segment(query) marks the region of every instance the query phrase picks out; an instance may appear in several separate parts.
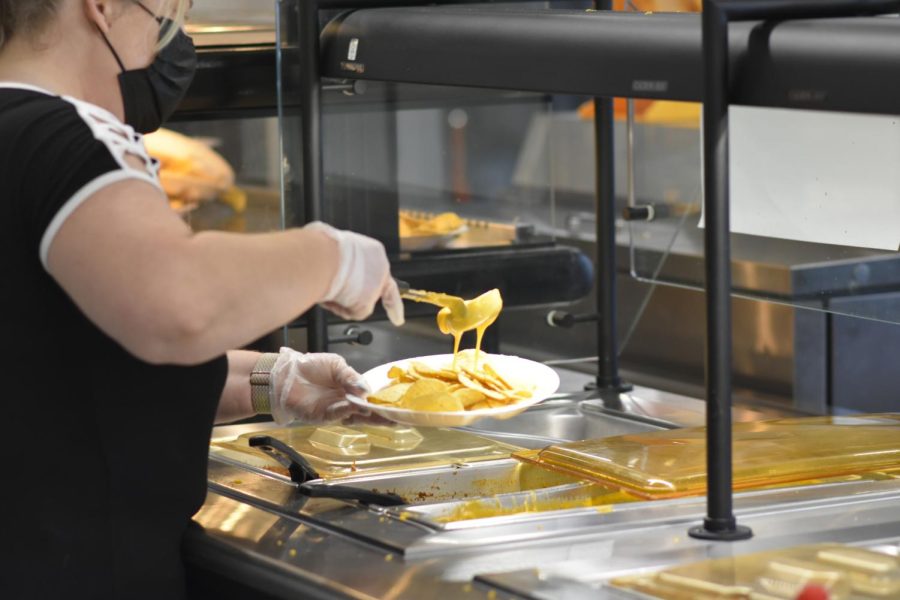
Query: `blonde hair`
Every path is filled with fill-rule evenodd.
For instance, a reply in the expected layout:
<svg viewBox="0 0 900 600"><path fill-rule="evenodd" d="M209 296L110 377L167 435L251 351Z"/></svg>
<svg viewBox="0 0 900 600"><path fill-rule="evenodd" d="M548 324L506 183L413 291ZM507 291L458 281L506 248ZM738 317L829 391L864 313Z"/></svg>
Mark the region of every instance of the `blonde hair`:
<svg viewBox="0 0 900 600"><path fill-rule="evenodd" d="M164 0L160 5L159 16L168 17L171 21L171 25L163 31L157 48L161 49L170 43L177 34L180 28L184 26L188 11L192 4L192 0Z"/></svg>
<svg viewBox="0 0 900 600"><path fill-rule="evenodd" d="M30 35L41 31L52 19L57 13L62 0L0 0L0 51L6 43L16 35ZM165 28L160 37L159 49L170 43L184 23L193 0L162 0L157 15L171 19L172 25ZM122 0L130 3L136 0Z"/></svg>

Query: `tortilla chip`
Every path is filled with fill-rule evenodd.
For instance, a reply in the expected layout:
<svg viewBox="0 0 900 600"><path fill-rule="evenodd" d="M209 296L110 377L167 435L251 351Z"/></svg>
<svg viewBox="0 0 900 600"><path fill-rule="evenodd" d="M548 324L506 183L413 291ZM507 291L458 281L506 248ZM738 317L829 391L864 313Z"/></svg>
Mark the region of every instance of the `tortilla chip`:
<svg viewBox="0 0 900 600"><path fill-rule="evenodd" d="M491 399L499 400L503 400L507 397L503 394L494 390L489 389L474 379L469 376L464 372L460 372L458 375L460 384L461 383L468 388L481 392L484 395Z"/></svg>
<svg viewBox="0 0 900 600"><path fill-rule="evenodd" d="M397 366L392 366L388 372L388 377L397 382L411 382L415 381L418 377L411 376L407 371Z"/></svg>
<svg viewBox="0 0 900 600"><path fill-rule="evenodd" d="M435 412L459 412L465 410L461 401L452 395L444 391L417 396L402 400L403 407L412 410Z"/></svg>
<svg viewBox="0 0 900 600"><path fill-rule="evenodd" d="M441 392L446 393L449 386L446 382L434 379L417 379L410 387L402 397L401 401L404 405L410 400L417 397Z"/></svg>
<svg viewBox="0 0 900 600"><path fill-rule="evenodd" d="M479 383L486 388L505 394L509 389L497 380L489 376L482 372L475 371L466 367L462 367L461 371L473 380Z"/></svg>
<svg viewBox="0 0 900 600"><path fill-rule="evenodd" d="M483 368L484 373L494 380L495 380L508 390L511 390L515 387L512 385L497 372L490 364L485 361L482 368Z"/></svg>
<svg viewBox="0 0 900 600"><path fill-rule="evenodd" d="M473 405L485 400L486 396L479 391L464 387L451 393L452 395L460 400L465 408L469 408Z"/></svg>
<svg viewBox="0 0 900 600"><path fill-rule="evenodd" d="M375 404L390 405L397 404L410 388L414 384L410 383L398 383L382 389L368 397L368 401Z"/></svg>
<svg viewBox="0 0 900 600"><path fill-rule="evenodd" d="M409 371L413 372L421 378L428 378L445 380L449 382L456 382L457 378L456 374L453 370L434 369L423 363L419 362L412 362L409 367Z"/></svg>

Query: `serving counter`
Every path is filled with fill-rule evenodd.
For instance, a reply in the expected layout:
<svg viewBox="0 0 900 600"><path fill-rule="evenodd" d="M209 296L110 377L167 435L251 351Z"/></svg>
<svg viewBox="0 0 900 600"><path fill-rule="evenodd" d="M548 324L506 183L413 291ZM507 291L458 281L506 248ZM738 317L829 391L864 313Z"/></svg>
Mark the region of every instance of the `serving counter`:
<svg viewBox="0 0 900 600"><path fill-rule="evenodd" d="M196 584L228 598L259 592L273 598L639 598L637 594L608 585L611 579L709 559L813 543L834 542L900 554L900 524L895 517L900 495L900 479L890 473L738 493L735 497L736 515L757 533L752 540L730 544L695 540L686 531L704 516L704 497L649 501L608 501L599 493L585 493L585 484L528 470L528 466L505 457L326 479L320 483L397 494L406 499L404 505L387 507L306 495L288 476L219 451L215 444L270 427L257 424L215 429L210 459L208 500L194 520L203 528L192 531L185 546ZM491 421L461 432L512 445L537 448L569 439L597 438L694 425L703 420L703 402L638 388L622 398L621 408L613 410L596 401L560 398L534 408L499 427ZM736 418L753 421L762 416L754 407L736 407Z"/></svg>

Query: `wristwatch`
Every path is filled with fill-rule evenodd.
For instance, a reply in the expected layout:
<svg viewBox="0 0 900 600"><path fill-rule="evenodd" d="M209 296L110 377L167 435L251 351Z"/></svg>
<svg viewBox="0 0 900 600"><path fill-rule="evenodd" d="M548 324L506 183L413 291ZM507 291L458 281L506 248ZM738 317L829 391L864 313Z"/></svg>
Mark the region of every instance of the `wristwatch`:
<svg viewBox="0 0 900 600"><path fill-rule="evenodd" d="M270 390L271 378L271 371L279 357L279 353L266 353L261 355L255 364L250 374L251 396L251 402L253 410L258 414L271 414L271 394Z"/></svg>

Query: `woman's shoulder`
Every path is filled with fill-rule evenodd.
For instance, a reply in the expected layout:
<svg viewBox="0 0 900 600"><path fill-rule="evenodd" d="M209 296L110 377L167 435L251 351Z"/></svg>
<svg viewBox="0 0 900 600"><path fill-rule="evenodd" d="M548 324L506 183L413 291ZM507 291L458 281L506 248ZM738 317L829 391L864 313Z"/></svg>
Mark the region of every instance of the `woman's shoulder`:
<svg viewBox="0 0 900 600"><path fill-rule="evenodd" d="M18 147L17 153L26 151L31 148L41 148L56 147L72 142L82 145L96 137L93 133L89 123L79 111L76 104L62 97L43 90L22 84L9 84L0 82L0 138L14 140Z"/></svg>
<svg viewBox="0 0 900 600"><path fill-rule="evenodd" d="M0 139L16 139L23 149L54 149L82 154L93 151L108 154L117 169L129 171L135 168L128 162L136 160L143 166L139 169L150 181L155 181L158 167L146 152L142 137L107 110L86 101L66 96L60 96L30 85L0 82ZM41 153L51 155L53 151Z"/></svg>
<svg viewBox="0 0 900 600"><path fill-rule="evenodd" d="M0 82L0 127L5 130L14 129L24 129L42 121L49 117L61 117L68 115L72 118L78 119L77 113L72 105L60 97L35 87L22 84L13 84Z"/></svg>
<svg viewBox="0 0 900 600"><path fill-rule="evenodd" d="M140 143L142 138L110 112L89 102L68 96L61 96L32 85L0 81L0 127L15 128L37 128L51 130L57 134L62 133L61 126L69 124L78 126L82 131L101 141L113 135L123 142Z"/></svg>

